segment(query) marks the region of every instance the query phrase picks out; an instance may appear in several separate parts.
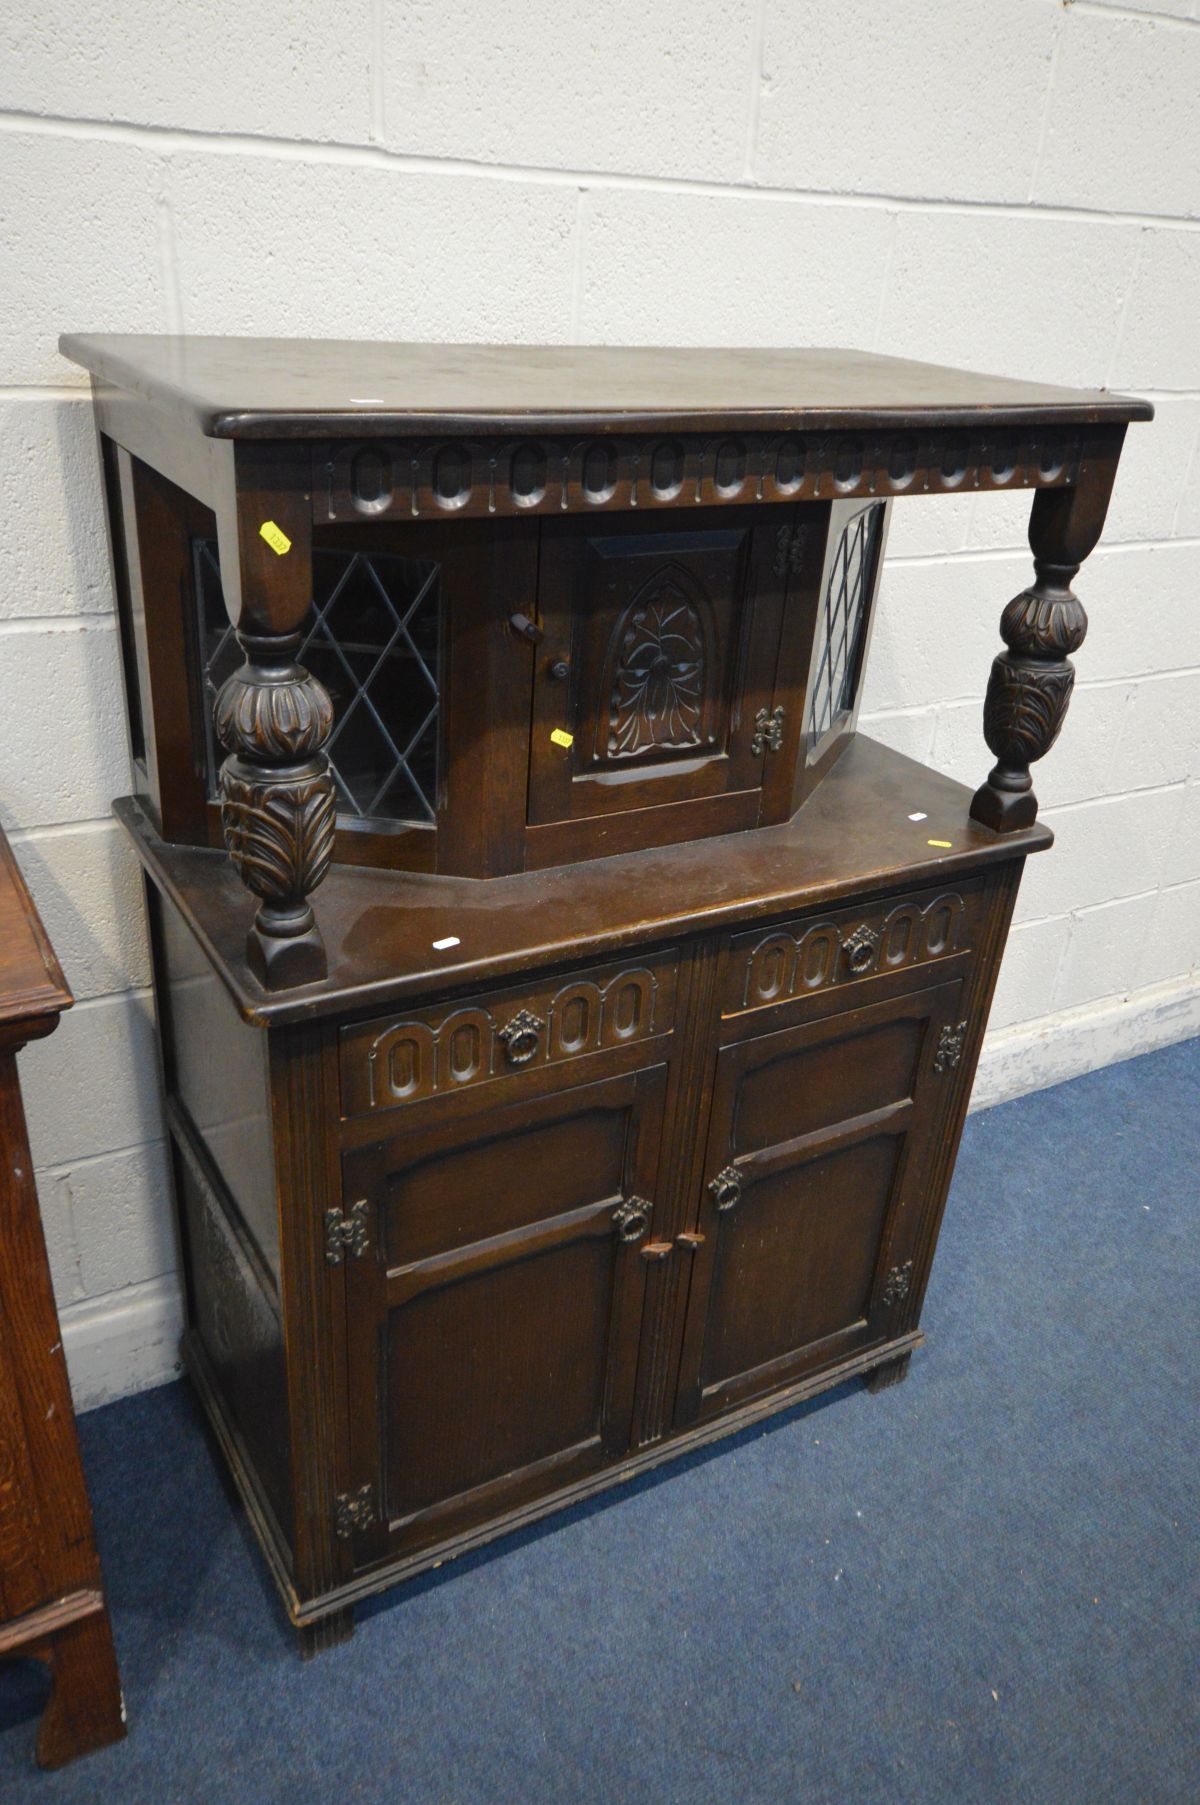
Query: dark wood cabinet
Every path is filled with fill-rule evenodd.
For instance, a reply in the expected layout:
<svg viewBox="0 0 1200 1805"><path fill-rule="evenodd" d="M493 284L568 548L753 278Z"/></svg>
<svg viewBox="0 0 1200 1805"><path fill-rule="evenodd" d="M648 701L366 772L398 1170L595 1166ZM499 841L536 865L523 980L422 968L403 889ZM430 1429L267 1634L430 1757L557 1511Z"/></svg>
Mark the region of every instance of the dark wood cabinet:
<svg viewBox="0 0 1200 1805"><path fill-rule="evenodd" d="M961 978L884 1001L842 1008L723 1045L718 1051L698 1220L701 1235L690 1292L676 1421L681 1428L800 1379L807 1372L885 1339L913 1274L913 1237L928 1184L930 1160L948 1091L946 1054L965 988Z"/></svg>
<svg viewBox="0 0 1200 1805"><path fill-rule="evenodd" d="M135 794L116 805L143 859L187 1288L186 1356L291 1615L310 1651L348 1633L355 1600L512 1527L859 1373L877 1390L906 1371L1023 860L1047 846L1028 772L1060 730L1086 621L1070 581L1099 536L1125 429L1146 404L841 353L701 353L73 337L63 347L93 372L124 657ZM1004 610L983 725L997 765L975 794L856 733L890 509L907 495L1029 488L1034 581Z"/></svg>
<svg viewBox="0 0 1200 1805"><path fill-rule="evenodd" d="M612 515L582 535L573 521L548 523L542 530L538 611L546 639L537 650L529 790L529 824L578 823L574 838L562 833L551 843L564 858L584 853L594 817L617 817L627 832L638 815L638 843L662 829L662 813L686 803L690 837L759 825L768 738L757 724L761 713L773 712L775 677L787 588L787 566L778 567L774 529L754 510L700 510L679 527L660 518L630 522Z"/></svg>
<svg viewBox="0 0 1200 1805"><path fill-rule="evenodd" d="M362 1225L368 1247L346 1267L350 1371L357 1376L352 1404L352 1462L379 1506L377 1520L356 1541L356 1565L413 1552L601 1470L629 1451L646 1273L661 1149L666 1067L658 1063L579 1082L572 1072L510 1080L488 1103L476 1092L471 1113L454 1112L453 1101L414 1105L390 1139L344 1156L344 1224Z"/></svg>
<svg viewBox="0 0 1200 1805"><path fill-rule="evenodd" d="M104 1595L24 1117L16 1060L22 1047L53 1032L72 998L5 837L0 832L0 1658L38 1658L50 1669L51 1689L39 1729L35 1753L40 1766L54 1768L125 1736L125 1716L107 1604Z"/></svg>

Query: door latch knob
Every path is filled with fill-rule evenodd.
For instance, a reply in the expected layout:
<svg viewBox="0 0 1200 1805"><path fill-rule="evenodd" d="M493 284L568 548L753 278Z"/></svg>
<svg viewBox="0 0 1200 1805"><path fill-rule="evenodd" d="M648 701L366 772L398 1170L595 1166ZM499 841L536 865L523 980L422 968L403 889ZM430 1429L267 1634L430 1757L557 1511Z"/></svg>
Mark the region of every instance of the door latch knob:
<svg viewBox="0 0 1200 1805"><path fill-rule="evenodd" d="M544 638L543 629L534 622L531 618L522 612L515 612L509 615L509 623L516 632L520 634L533 645L539 645Z"/></svg>

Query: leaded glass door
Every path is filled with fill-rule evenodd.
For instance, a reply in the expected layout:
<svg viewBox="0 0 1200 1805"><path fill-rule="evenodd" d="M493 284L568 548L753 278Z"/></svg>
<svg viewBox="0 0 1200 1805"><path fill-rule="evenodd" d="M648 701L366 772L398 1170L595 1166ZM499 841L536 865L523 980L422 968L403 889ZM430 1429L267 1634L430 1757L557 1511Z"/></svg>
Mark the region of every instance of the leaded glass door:
<svg viewBox="0 0 1200 1805"><path fill-rule="evenodd" d="M854 723L871 624L886 522L886 503L879 501L866 503L834 503L831 514L805 707L805 734L808 763L816 763L838 736Z"/></svg>
<svg viewBox="0 0 1200 1805"><path fill-rule="evenodd" d="M437 815L443 647L440 564L437 558L364 547L314 547L312 558L314 605L297 658L327 689L334 707L334 724L327 750L341 820L383 828L397 824L434 825ZM222 684L242 660L225 608L215 540L196 537L192 547L209 798L218 796L217 774L223 754L214 736L212 706Z"/></svg>

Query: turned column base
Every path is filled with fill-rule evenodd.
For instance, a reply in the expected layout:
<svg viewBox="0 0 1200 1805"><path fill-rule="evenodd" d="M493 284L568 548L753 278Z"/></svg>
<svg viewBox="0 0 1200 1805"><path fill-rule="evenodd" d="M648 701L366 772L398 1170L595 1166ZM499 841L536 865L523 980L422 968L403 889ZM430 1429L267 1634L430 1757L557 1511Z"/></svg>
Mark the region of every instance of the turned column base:
<svg viewBox="0 0 1200 1805"><path fill-rule="evenodd" d="M990 780L975 791L969 812L971 819L999 833L1006 833L1031 826L1037 820L1038 804L1032 788L1017 791L994 788Z"/></svg>
<svg viewBox="0 0 1200 1805"><path fill-rule="evenodd" d="M305 901L290 909L262 903L249 932L246 944L247 962L252 972L266 988L272 989L318 981L327 975L328 963L322 938L311 906Z"/></svg>
<svg viewBox="0 0 1200 1805"><path fill-rule="evenodd" d="M327 976L328 962L322 937L315 924L306 934L285 939L263 934L255 923L248 932L246 944L247 963L252 973L265 988L274 990L320 981Z"/></svg>

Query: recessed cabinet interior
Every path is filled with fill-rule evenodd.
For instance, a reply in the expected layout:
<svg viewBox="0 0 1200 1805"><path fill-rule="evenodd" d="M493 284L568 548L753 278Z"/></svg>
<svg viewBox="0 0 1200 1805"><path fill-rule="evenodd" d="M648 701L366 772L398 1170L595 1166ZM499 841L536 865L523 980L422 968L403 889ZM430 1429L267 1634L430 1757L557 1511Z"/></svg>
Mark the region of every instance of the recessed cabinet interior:
<svg viewBox="0 0 1200 1805"><path fill-rule="evenodd" d="M1086 620L1070 582L1099 537L1126 427L1151 411L1130 398L1036 386L852 353L408 346L115 336L62 341L92 374L128 715L133 794L115 805L143 863L186 1295L185 1358L306 1653L351 1634L355 1601L520 1524L859 1374L878 1391L906 1373L1023 860L1047 846L1029 771L1061 729ZM891 510L913 496L1011 490L1030 492L1031 585L1004 608L982 725L995 765L974 792L857 731ZM929 614L929 646L958 628Z"/></svg>

